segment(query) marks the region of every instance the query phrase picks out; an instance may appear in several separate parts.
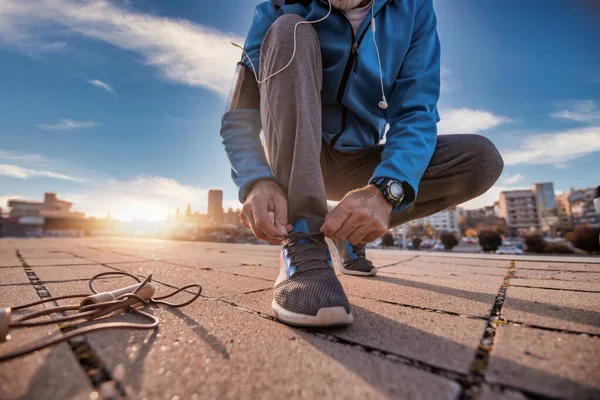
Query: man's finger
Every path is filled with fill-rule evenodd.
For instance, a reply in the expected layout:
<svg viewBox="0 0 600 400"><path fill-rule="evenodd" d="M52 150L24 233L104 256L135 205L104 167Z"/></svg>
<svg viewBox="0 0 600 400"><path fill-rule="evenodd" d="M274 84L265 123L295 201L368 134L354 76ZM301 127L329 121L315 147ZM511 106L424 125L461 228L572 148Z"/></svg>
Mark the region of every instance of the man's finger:
<svg viewBox="0 0 600 400"><path fill-rule="evenodd" d="M281 231L276 228L274 224L269 217L268 211L267 207L257 209L259 208L253 208L254 221L256 229L261 231L268 239L266 240L275 239L282 239L284 235Z"/></svg>
<svg viewBox="0 0 600 400"><path fill-rule="evenodd" d="M340 228L349 216L350 215L344 208L340 207L341 203L333 211L328 214L323 225L320 230L323 233L328 237L333 237L334 235Z"/></svg>
<svg viewBox="0 0 600 400"><path fill-rule="evenodd" d="M361 226L359 227L347 237L347 241L353 246L358 244L359 243L363 242L364 238L370 233L370 229L369 227L365 225L366 226Z"/></svg>
<svg viewBox="0 0 600 400"><path fill-rule="evenodd" d="M277 196L277 194L274 198L274 203L275 225L279 232L280 231L282 235L286 235L288 231L288 204L287 199L283 196Z"/></svg>
<svg viewBox="0 0 600 400"><path fill-rule="evenodd" d="M250 229L251 227L247 217L246 216L243 212L241 213L240 214L240 218L243 225Z"/></svg>
<svg viewBox="0 0 600 400"><path fill-rule="evenodd" d="M351 214L344 222L340 228L335 232L333 236L337 239L342 240L346 240L350 234L356 230L356 229L362 225L358 219L355 215Z"/></svg>

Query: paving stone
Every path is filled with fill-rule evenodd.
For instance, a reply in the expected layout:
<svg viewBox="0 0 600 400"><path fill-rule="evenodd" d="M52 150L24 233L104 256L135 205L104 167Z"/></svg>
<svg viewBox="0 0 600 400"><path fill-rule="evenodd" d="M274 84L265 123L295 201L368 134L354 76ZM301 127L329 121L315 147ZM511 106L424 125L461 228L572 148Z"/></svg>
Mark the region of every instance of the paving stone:
<svg viewBox="0 0 600 400"><path fill-rule="evenodd" d="M490 275L503 277L507 274L508 268L487 267L483 267L455 264L442 264L411 261L412 262L403 263L395 266L379 268L379 272L406 274L420 276L428 276L441 277L456 276L468 274L483 275ZM473 279L472 277L468 279Z"/></svg>
<svg viewBox="0 0 600 400"><path fill-rule="evenodd" d="M519 270L517 269L513 275L519 278L534 279L563 280L565 281L588 282L600 282L600 273L578 272L552 271L538 270Z"/></svg>
<svg viewBox="0 0 600 400"><path fill-rule="evenodd" d="M261 279L239 276L194 268L184 267L156 261L154 262L123 264L110 264L113 268L121 270L137 275L146 276L152 273L155 280L173 285L179 287L193 283L199 283L203 288L202 296L213 297L218 297L244 293L258 290L272 288L272 282Z"/></svg>
<svg viewBox="0 0 600 400"><path fill-rule="evenodd" d="M240 275L258 278L265 279L269 280L274 282L279 274L279 269L274 267L254 266L242 266L238 267L232 267L219 269L219 271L224 272Z"/></svg>
<svg viewBox="0 0 600 400"><path fill-rule="evenodd" d="M10 267L21 266L21 262L20 261L15 254L14 251L10 252L11 253L4 252L0 254L0 267ZM0 268L0 275L2 272L2 268Z"/></svg>
<svg viewBox="0 0 600 400"><path fill-rule="evenodd" d="M44 349L22 357L0 363L0 398L4 400L21 399L76 399L89 400L93 389L67 343L61 343L50 348ZM4 342L0 342L0 355L48 336L60 334L56 325L11 330L11 340ZM32 287L11 287L7 293L5 288L0 289L0 304L14 305L39 300ZM38 306L28 311L40 311L43 306Z"/></svg>
<svg viewBox="0 0 600 400"><path fill-rule="evenodd" d="M600 292L600 281L590 282L568 281L553 280L541 279L511 279L510 284L512 286L527 286L543 288L568 289L576 290L580 290L595 291Z"/></svg>
<svg viewBox="0 0 600 400"><path fill-rule="evenodd" d="M486 325L486 321L413 309L350 296L350 301L355 322L346 329L330 331L337 336L361 344L423 362L438 367L467 374ZM234 296L227 299L238 305L267 314L271 314L272 292L261 292L250 294Z"/></svg>
<svg viewBox="0 0 600 400"><path fill-rule="evenodd" d="M97 274L107 272L114 272L113 269L100 265L89 264L89 265L54 266L32 267L32 269L40 279L42 282L57 281L64 281L82 279L88 279Z"/></svg>
<svg viewBox="0 0 600 400"><path fill-rule="evenodd" d="M347 294L424 307L470 315L488 317L497 294L503 282L503 277L481 276L476 279L466 280L459 277L451 277L455 279L446 279L422 277L409 277L393 275L380 274L371 278L362 278L343 275L339 277L345 289Z"/></svg>
<svg viewBox="0 0 600 400"><path fill-rule="evenodd" d="M507 294L502 310L502 315L508 320L558 329L563 329L594 333L600 333L600 293L589 293L514 287L508 287Z"/></svg>
<svg viewBox="0 0 600 400"><path fill-rule="evenodd" d="M29 281L26 283L12 285L0 286L0 307L14 307L16 306L34 302L40 300L35 290ZM0 342L0 348L2 345Z"/></svg>
<svg viewBox="0 0 600 400"><path fill-rule="evenodd" d="M0 269L0 285L14 284L31 283L23 267L18 267L4 268Z"/></svg>
<svg viewBox="0 0 600 400"><path fill-rule="evenodd" d="M129 262L146 261L150 260L148 258L134 255L127 255L114 253L106 251L90 250L76 250L72 252L78 256L98 263Z"/></svg>
<svg viewBox="0 0 600 400"><path fill-rule="evenodd" d="M554 270L573 271L596 272L600 272L600 262L591 263L586 261L585 257L579 262L566 263L548 262L520 261L516 261L515 265L518 270L523 268L527 269Z"/></svg>
<svg viewBox="0 0 600 400"><path fill-rule="evenodd" d="M517 391L506 389L502 390L497 388L494 388L489 385L484 384L482 388L480 400L528 400L528 397L521 393Z"/></svg>
<svg viewBox="0 0 600 400"><path fill-rule="evenodd" d="M600 338L590 337L511 326L500 326L497 331L496 342L492 352L486 378L489 382L507 384L532 392L556 398L589 399L600 399L600 381L598 373L600 369Z"/></svg>
<svg viewBox="0 0 600 400"><path fill-rule="evenodd" d="M55 266L74 265L78 265L95 264L95 262L88 260L80 258L74 257L69 258L65 257L59 258L35 258L29 259L25 256L24 258L27 264L32 267L39 266Z"/></svg>
<svg viewBox="0 0 600 400"><path fill-rule="evenodd" d="M119 330L93 333L87 336L89 342L113 377L123 382L127 395L133 399L151 398L170 399L174 397L206 399L223 398L259 398L263 399L298 398L376 398L455 399L460 391L460 385L446 379L363 351L358 347L335 343L301 330L296 330L279 323L243 311L218 301L203 299L181 309L171 309L161 306L151 310L161 321L157 332ZM77 291L81 282L51 284L64 291ZM125 320L141 322L140 318L130 314L116 317Z"/></svg>

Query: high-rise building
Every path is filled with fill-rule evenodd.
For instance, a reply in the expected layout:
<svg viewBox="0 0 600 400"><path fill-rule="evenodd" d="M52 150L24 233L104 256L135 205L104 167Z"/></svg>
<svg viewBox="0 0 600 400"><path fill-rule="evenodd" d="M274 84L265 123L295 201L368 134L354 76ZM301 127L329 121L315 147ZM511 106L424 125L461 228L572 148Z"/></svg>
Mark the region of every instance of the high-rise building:
<svg viewBox="0 0 600 400"><path fill-rule="evenodd" d="M221 224L223 220L223 190L209 190L208 195L208 215L210 220L217 224Z"/></svg>
<svg viewBox="0 0 600 400"><path fill-rule="evenodd" d="M556 202L556 197L554 192L553 183L549 182L544 183L538 183L533 185L532 191L535 197L536 205L538 216L538 222L542 230L551 230L558 225L558 214Z"/></svg>
<svg viewBox="0 0 600 400"><path fill-rule="evenodd" d="M573 227L584 225L595 227L600 227L600 215L595 210L594 203L595 191L592 187L583 189L573 190L569 192L569 198L571 213L571 218Z"/></svg>
<svg viewBox="0 0 600 400"><path fill-rule="evenodd" d="M501 192L499 201L500 217L504 218L509 227L524 229L535 228L539 227L538 211L536 205L536 198L532 190L514 190Z"/></svg>

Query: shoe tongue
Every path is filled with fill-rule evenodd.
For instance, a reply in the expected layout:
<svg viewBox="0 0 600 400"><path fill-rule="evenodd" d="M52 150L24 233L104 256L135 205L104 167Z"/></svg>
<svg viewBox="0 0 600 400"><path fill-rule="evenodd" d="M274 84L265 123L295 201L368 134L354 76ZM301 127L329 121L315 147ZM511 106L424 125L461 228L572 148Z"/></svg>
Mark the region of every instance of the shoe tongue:
<svg viewBox="0 0 600 400"><path fill-rule="evenodd" d="M293 226L293 232L312 233L314 233L319 232L320 226L317 222L305 219L301 219L295 222Z"/></svg>
<svg viewBox="0 0 600 400"><path fill-rule="evenodd" d="M310 269L316 267L327 268L327 261L320 260L324 256L328 256L328 249L323 234L318 234L316 235L311 235L312 238L318 240L323 243L323 247L308 238L303 238L295 241L295 253L294 260L298 263L302 263L301 269ZM320 226L319 224L305 219L299 219L293 226L293 232L298 233L310 234L319 232Z"/></svg>

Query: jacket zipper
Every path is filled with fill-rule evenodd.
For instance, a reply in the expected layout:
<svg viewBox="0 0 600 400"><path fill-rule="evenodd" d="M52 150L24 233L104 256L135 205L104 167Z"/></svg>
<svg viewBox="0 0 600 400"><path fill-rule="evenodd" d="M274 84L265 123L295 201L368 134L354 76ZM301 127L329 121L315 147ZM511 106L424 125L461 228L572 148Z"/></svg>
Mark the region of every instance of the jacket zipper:
<svg viewBox="0 0 600 400"><path fill-rule="evenodd" d="M346 64L338 92L337 97L338 102L342 107L342 126L341 131L330 141L330 146L334 147L336 143L345 130L347 122L347 111L346 107L342 105L342 101L346 88L349 76L351 71L357 72L358 66L358 48L367 31L370 30L371 20L357 41L355 39L352 26L345 15L344 18L350 26L352 34L352 48ZM381 7L374 16L375 18L384 7Z"/></svg>

